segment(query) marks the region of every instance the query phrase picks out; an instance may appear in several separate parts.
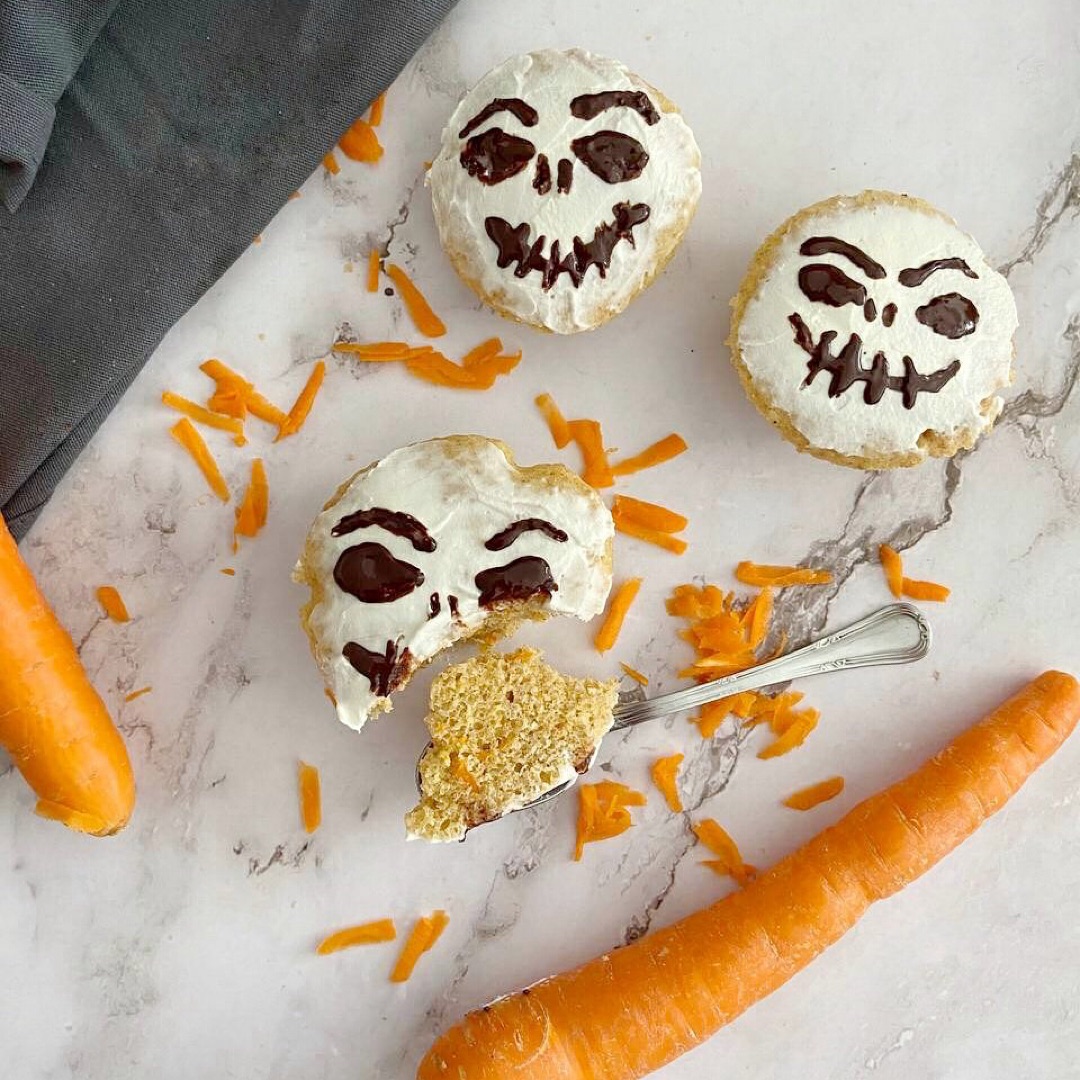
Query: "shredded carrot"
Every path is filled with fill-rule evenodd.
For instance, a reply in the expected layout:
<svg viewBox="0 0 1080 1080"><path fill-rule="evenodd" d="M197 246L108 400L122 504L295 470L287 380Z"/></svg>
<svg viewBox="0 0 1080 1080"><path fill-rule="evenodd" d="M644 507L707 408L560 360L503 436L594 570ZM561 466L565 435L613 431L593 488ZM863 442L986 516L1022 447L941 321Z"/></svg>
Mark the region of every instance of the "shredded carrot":
<svg viewBox="0 0 1080 1080"><path fill-rule="evenodd" d="M888 586L894 597L899 598L903 595L903 569L901 555L889 545L883 544L879 546L879 558L882 565Z"/></svg>
<svg viewBox="0 0 1080 1080"><path fill-rule="evenodd" d="M322 162L325 169L332 175L336 175L340 172L340 168L332 151L324 155Z"/></svg>
<svg viewBox="0 0 1080 1080"><path fill-rule="evenodd" d="M385 106L386 92L384 91L372 102L369 115L369 124L373 127L378 127L382 122Z"/></svg>
<svg viewBox="0 0 1080 1080"><path fill-rule="evenodd" d="M688 518L662 506L621 495L616 495L613 503L612 514L616 521L622 519L642 527L660 532L671 533L682 531L688 525Z"/></svg>
<svg viewBox="0 0 1080 1080"><path fill-rule="evenodd" d="M489 389L494 383L499 375L505 375L515 369L520 362L522 354L519 349L516 353L491 355L473 361L471 365L464 366L472 378L474 387L482 390Z"/></svg>
<svg viewBox="0 0 1080 1080"><path fill-rule="evenodd" d="M481 362L496 356L502 352L503 346L501 339L497 337L492 337L477 345L463 356L460 363L462 367L468 369Z"/></svg>
<svg viewBox="0 0 1080 1080"><path fill-rule="evenodd" d="M603 442L601 426L597 420L579 419L567 422L567 428L571 439L578 445L583 457L583 466L582 479L595 488L611 487L614 483L614 477Z"/></svg>
<svg viewBox="0 0 1080 1080"><path fill-rule="evenodd" d="M243 424L239 419L212 411L188 399L169 391L163 391L162 402L168 406L196 421L210 427L228 432L233 435L235 444L242 447L246 442Z"/></svg>
<svg viewBox="0 0 1080 1080"><path fill-rule="evenodd" d="M234 568L225 567L220 569L220 573L227 576L234 576L236 572Z"/></svg>
<svg viewBox="0 0 1080 1080"><path fill-rule="evenodd" d="M280 428L276 441L294 434L302 427L308 416L324 379L326 371L326 363L322 360L318 360L315 365L312 372Z"/></svg>
<svg viewBox="0 0 1080 1080"><path fill-rule="evenodd" d="M210 409L243 420L248 412L260 419L280 428L287 418L286 414L257 392L252 384L219 360L212 357L200 365L200 369L216 382L216 389L208 403Z"/></svg>
<svg viewBox="0 0 1080 1080"><path fill-rule="evenodd" d="M538 396L535 401L548 426L556 447L561 450L566 447L572 439L567 421L550 394L545 393Z"/></svg>
<svg viewBox="0 0 1080 1080"><path fill-rule="evenodd" d="M703 738L709 738L714 735L729 714L733 714L742 719L749 718L760 696L755 691L742 691L703 706L700 715L696 720Z"/></svg>
<svg viewBox="0 0 1080 1080"><path fill-rule="evenodd" d="M686 442L680 435L673 433L651 445L638 454L613 465L611 470L615 476L626 476L660 464L679 455L688 449Z"/></svg>
<svg viewBox="0 0 1080 1080"><path fill-rule="evenodd" d="M419 331L427 337L440 337L446 333L445 325L432 310L424 296L401 268L394 264L387 264L386 272L397 287L407 311Z"/></svg>
<svg viewBox="0 0 1080 1080"><path fill-rule="evenodd" d="M371 293L377 292L379 283L381 262L380 252L376 249L372 249L369 254L368 261L368 270L366 283L367 291Z"/></svg>
<svg viewBox="0 0 1080 1080"><path fill-rule="evenodd" d="M479 389L473 374L456 364L440 352L434 350L423 355L407 358L405 362L407 370L415 376L436 385L460 389Z"/></svg>
<svg viewBox="0 0 1080 1080"><path fill-rule="evenodd" d="M647 687L649 684L649 679L643 673L620 661L620 666L626 675L641 685Z"/></svg>
<svg viewBox="0 0 1080 1080"><path fill-rule="evenodd" d="M234 539L233 547L234 553L238 548L238 536L253 538L261 531L267 520L269 495L267 478L262 459L256 459L252 462L251 479L241 504L235 512Z"/></svg>
<svg viewBox="0 0 1080 1080"><path fill-rule="evenodd" d="M638 594L642 582L642 578L632 578L624 581L615 592L611 599L603 622L594 639L594 645L598 652L605 653L615 645L627 614Z"/></svg>
<svg viewBox="0 0 1080 1080"><path fill-rule="evenodd" d="M437 910L432 915L421 917L415 924L399 955L390 975L390 980L396 983L405 982L410 978L420 957L432 948L450 921L445 911Z"/></svg>
<svg viewBox="0 0 1080 1080"><path fill-rule="evenodd" d="M474 791L479 791L480 787L479 783L475 777L458 754L451 754L451 774L456 778L464 783Z"/></svg>
<svg viewBox="0 0 1080 1080"><path fill-rule="evenodd" d="M795 810L806 811L834 798L844 790L845 783L843 777L837 776L799 790L783 800L784 805Z"/></svg>
<svg viewBox="0 0 1080 1080"><path fill-rule="evenodd" d="M152 688L151 686L146 686L129 693L123 699L125 703L129 703L151 692Z"/></svg>
<svg viewBox="0 0 1080 1080"><path fill-rule="evenodd" d="M580 862L585 844L615 837L626 831L633 823L628 807L645 805L647 799L643 794L615 781L604 780L597 783L579 785L579 812L574 860Z"/></svg>
<svg viewBox="0 0 1080 1080"><path fill-rule="evenodd" d="M951 591L948 587L933 582L916 580L905 577L902 580L902 591L904 596L912 599L925 601L944 602L948 599Z"/></svg>
<svg viewBox="0 0 1080 1080"><path fill-rule="evenodd" d="M376 163L383 155L383 149L371 124L359 117L346 131L340 138L338 146L345 155L353 160L370 163Z"/></svg>
<svg viewBox="0 0 1080 1080"><path fill-rule="evenodd" d="M741 561L736 568L735 576L742 584L758 587L772 586L777 588L795 585L808 585L825 584L832 581L832 574L829 570L758 564L748 561Z"/></svg>
<svg viewBox="0 0 1080 1080"><path fill-rule="evenodd" d="M645 527L624 518L615 518L615 529L624 534L653 544L668 550L677 555L683 554L687 548L687 542L668 533Z"/></svg>
<svg viewBox="0 0 1080 1080"><path fill-rule="evenodd" d="M820 714L818 710L806 707L791 714L791 722L787 724L784 731L771 743L758 752L758 757L762 759L770 759L787 753L801 745L817 725Z"/></svg>
<svg viewBox="0 0 1080 1080"><path fill-rule="evenodd" d="M433 351L432 346L411 347L407 342L386 342L366 343L342 341L335 341L332 346L333 351L354 354L358 359L369 362L403 360L415 355L422 355Z"/></svg>
<svg viewBox="0 0 1080 1080"><path fill-rule="evenodd" d="M676 780L679 767L684 759L682 752L658 759L652 765L651 774L654 783L665 799L673 814L683 812L683 805L677 787Z"/></svg>
<svg viewBox="0 0 1080 1080"><path fill-rule="evenodd" d="M227 485L215 461L201 436L187 417L183 417L170 429L170 433L175 440L188 451L202 472L213 492L224 502L229 501L230 495Z"/></svg>
<svg viewBox="0 0 1080 1080"><path fill-rule="evenodd" d="M301 761L298 765L298 781L301 821L307 834L313 834L321 824L322 815L320 774L316 767Z"/></svg>
<svg viewBox="0 0 1080 1080"><path fill-rule="evenodd" d="M131 619L125 604L118 590L112 586L100 586L96 593L98 600L107 616L115 622L126 623Z"/></svg>
<svg viewBox="0 0 1080 1080"><path fill-rule="evenodd" d="M392 919L383 919L359 925L349 927L331 934L320 942L316 949L317 955L326 955L359 945L382 943L396 940L396 928Z"/></svg>
<svg viewBox="0 0 1080 1080"><path fill-rule="evenodd" d="M773 597L771 588L766 586L751 603L744 617L749 616L750 624L749 645L754 649L760 648L766 638L773 607Z"/></svg>
<svg viewBox="0 0 1080 1080"><path fill-rule="evenodd" d="M756 868L744 862L738 847L732 837L714 819L708 818L693 826L693 830L702 844L718 857L713 860L708 860L703 863L719 875L733 877L740 886L744 886L753 881L757 874Z"/></svg>

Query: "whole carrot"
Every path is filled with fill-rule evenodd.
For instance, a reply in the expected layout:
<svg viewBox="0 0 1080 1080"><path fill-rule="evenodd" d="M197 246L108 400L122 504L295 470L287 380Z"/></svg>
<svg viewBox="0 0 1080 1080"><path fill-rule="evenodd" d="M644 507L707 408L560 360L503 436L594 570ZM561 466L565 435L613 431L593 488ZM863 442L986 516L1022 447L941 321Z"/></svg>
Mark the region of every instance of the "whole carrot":
<svg viewBox="0 0 1080 1080"><path fill-rule="evenodd" d="M127 821L134 806L135 788L127 750L100 697L87 679L72 640L47 605L6 526L0 516L0 742L38 797L37 812L83 832L104 836L118 831Z"/></svg>
<svg viewBox="0 0 1080 1080"><path fill-rule="evenodd" d="M1080 715L1080 683L1069 674L1046 672L905 779L858 805L837 823L739 891L672 926L473 1013L443 1035L420 1064L417 1080L636 1080L691 1049L793 976L856 923L874 901L891 896L947 855L1004 804L1071 733Z"/></svg>

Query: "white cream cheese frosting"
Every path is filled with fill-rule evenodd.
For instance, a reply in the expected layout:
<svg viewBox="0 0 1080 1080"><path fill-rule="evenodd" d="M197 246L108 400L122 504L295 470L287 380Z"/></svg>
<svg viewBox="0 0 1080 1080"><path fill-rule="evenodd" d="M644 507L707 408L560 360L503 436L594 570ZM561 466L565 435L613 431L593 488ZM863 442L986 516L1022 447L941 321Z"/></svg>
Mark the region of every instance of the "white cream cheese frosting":
<svg viewBox="0 0 1080 1080"><path fill-rule="evenodd" d="M813 446L856 458L925 453L920 437L928 431L967 446L992 425L1003 405L994 392L1010 382L1017 311L1007 281L990 266L978 245L948 218L922 202L886 192L868 192L856 197L835 199L797 215L767 241L754 266L765 271L738 324L735 345L757 396L767 398ZM854 340L845 377L841 353ZM874 389L872 370L884 360ZM880 398L868 404L866 394Z"/></svg>
<svg viewBox="0 0 1080 1080"><path fill-rule="evenodd" d="M503 444L477 436L454 436L417 443L395 451L349 481L332 505L316 518L294 577L312 586L312 604L305 614L315 656L343 723L358 730L372 713L390 708L389 695L416 669L448 647L479 630L492 612L490 597L506 596L506 581L519 581L524 591L516 599L527 599L529 589L548 581L546 610L587 620L602 612L611 584L612 517L597 494L561 465L517 468Z"/></svg>
<svg viewBox="0 0 1080 1080"><path fill-rule="evenodd" d="M515 56L484 76L462 99L444 130L441 149L429 172L435 216L443 244L462 277L496 308L520 320L561 333L591 329L621 311L668 258L692 217L700 192L700 153L691 131L673 105L619 62L576 49L543 51ZM577 285L571 272L562 272L545 288L545 274L538 268L516 275L521 260L499 267L499 247L490 234L489 221L499 219L520 236L524 252L543 237L534 259L550 262L558 242L558 261L575 260L575 241L588 244L601 229L600 248L612 239L614 229L642 217L641 209L617 211L617 207L648 208L646 218L628 227L629 235L613 243L609 266L587 265ZM621 105L599 96L621 91ZM490 109L499 102L514 102L511 108ZM585 163L591 159L603 176Z"/></svg>

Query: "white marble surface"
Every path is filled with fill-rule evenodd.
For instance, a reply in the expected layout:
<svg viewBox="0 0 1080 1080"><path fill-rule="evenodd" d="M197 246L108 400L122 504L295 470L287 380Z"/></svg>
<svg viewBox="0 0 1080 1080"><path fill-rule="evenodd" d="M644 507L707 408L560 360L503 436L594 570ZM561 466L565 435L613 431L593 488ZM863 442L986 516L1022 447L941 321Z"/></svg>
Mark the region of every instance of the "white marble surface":
<svg viewBox="0 0 1080 1080"><path fill-rule="evenodd" d="M616 572L645 575L645 587L613 659L598 659L584 627L553 624L527 634L570 671L610 671L623 658L669 688L683 656L661 600L672 585L697 574L726 584L737 559L821 562L836 571L836 585L786 600L782 613L797 636L863 613L887 598L869 549L887 539L906 549L912 572L952 584L955 599L933 612L937 649L921 666L828 677L805 688L824 719L803 750L769 763L744 753L726 790L709 794L714 757L683 718L610 741L610 774L647 789L646 766L661 751L687 753L694 816L716 815L739 840L749 861L765 866L922 757L1043 666L1080 669L1080 219L1080 37L1071 0L858 6L829 2L643 4L466 0L389 93L382 164L315 175L215 289L175 328L51 501L23 548L128 736L141 790L132 826L112 841L86 839L33 816L31 795L13 770L0 775L0 1073L9 1080L237 1078L408 1078L436 1030L472 1005L675 919L723 893L724 885L699 865L686 818L668 814L654 794L634 830L570 862L574 800L479 830L462 846L405 845L401 819L412 798L412 763L422 744L423 679L389 716L358 736L333 721L294 613L302 597L288 575L308 523L326 494L353 468L410 439L471 430L508 439L527 462L553 455L530 399L547 389L572 413L601 417L610 443L631 450L677 427L692 445L685 457L623 486L689 512L691 550L681 560L620 538ZM1080 739L1075 740L958 854L868 918L804 974L662 1075L669 1079L744 1078L1075 1078L1080 985L1075 903L1080 887ZM955 214L1007 273L1021 308L1017 380L1000 427L975 453L890 476L861 475L796 455L745 401L726 357L727 302L759 238L800 204L870 185L912 190ZM562 341L499 323L454 278L437 245L421 171L457 94L493 63L518 50L575 43L617 55L680 102L703 147L705 195L687 242L662 280L611 326ZM475 396L420 384L389 365L368 372L338 361L302 435L273 447L257 424L245 451L213 439L235 490L256 453L267 457L273 508L264 535L230 555L230 517L168 436L160 390L205 393L197 362L217 354L285 404L343 323L371 339L408 335L397 301L362 291L362 262L373 244L408 265L448 324L451 353L496 332L526 353L521 367L489 393ZM448 933L404 988L387 982L392 946L316 958L318 936L342 924L391 914L403 923L440 905L452 914ZM293 777L297 756L322 768L327 822L310 842L298 828ZM802 817L778 805L791 789L837 771L849 779L843 797ZM91 590L102 581L119 584L135 617L125 627L101 621ZM154 692L123 705L124 693L149 683Z"/></svg>

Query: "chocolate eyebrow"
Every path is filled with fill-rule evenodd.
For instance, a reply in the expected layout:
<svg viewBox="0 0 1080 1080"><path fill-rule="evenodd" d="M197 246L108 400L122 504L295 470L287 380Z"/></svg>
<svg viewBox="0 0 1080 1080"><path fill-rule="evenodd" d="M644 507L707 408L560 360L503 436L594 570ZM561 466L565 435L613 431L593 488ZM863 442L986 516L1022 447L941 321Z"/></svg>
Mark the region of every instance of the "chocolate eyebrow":
<svg viewBox="0 0 1080 1080"><path fill-rule="evenodd" d="M966 276L973 279L978 279L977 273L971 269L964 259L957 257L951 257L942 259L931 260L916 268L911 268L901 271L898 277L900 284L909 287L916 287L922 284L934 273L940 270L959 270Z"/></svg>
<svg viewBox="0 0 1080 1080"><path fill-rule="evenodd" d="M629 107L639 113L649 126L655 125L661 118L659 113L647 95L641 91L617 90L581 95L573 99L570 103L571 114L578 119L588 120L611 108Z"/></svg>
<svg viewBox="0 0 1080 1080"><path fill-rule="evenodd" d="M525 127L531 127L536 125L538 121L538 112L521 98L496 98L487 105L468 122L459 132L459 138L465 138L473 131L493 116L501 112L511 112Z"/></svg>
<svg viewBox="0 0 1080 1080"><path fill-rule="evenodd" d="M339 537L367 527L377 527L409 541L415 550L425 552L432 552L436 550L437 544L424 525L418 519L404 512L393 511L378 507L348 513L331 528L331 536Z"/></svg>
<svg viewBox="0 0 1080 1080"><path fill-rule="evenodd" d="M517 520L490 538L485 545L488 550L495 551L503 550L511 545L522 535L530 531L538 531L542 532L557 542L567 542L568 534L544 519L536 518L526 518Z"/></svg>
<svg viewBox="0 0 1080 1080"><path fill-rule="evenodd" d="M883 279L886 275L886 271L881 265L856 246L844 240L830 236L808 238L800 247L800 254L816 257L825 254L835 254L845 257L855 265L870 279Z"/></svg>

